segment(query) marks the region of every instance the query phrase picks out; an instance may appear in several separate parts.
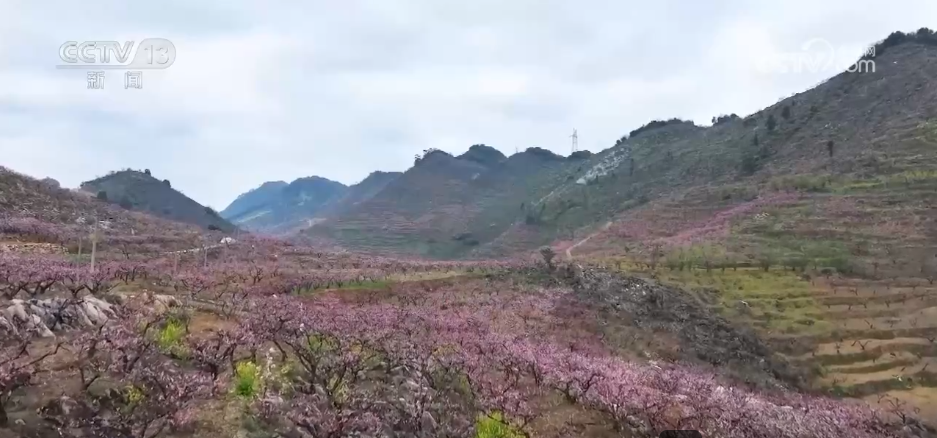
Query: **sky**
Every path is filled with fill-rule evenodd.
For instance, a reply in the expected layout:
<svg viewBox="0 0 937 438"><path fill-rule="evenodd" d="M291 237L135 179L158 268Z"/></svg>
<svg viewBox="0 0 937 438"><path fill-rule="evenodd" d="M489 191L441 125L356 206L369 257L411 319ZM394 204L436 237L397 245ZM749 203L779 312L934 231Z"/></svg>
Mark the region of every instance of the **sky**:
<svg viewBox="0 0 937 438"><path fill-rule="evenodd" d="M535 145L568 156L573 129L579 130L579 148L597 152L612 146L619 137L651 120L678 117L709 125L712 116L734 113L744 116L817 84L848 66L870 45L894 31L936 26L937 1L925 0L809 0L761 1L739 0L681 1L567 0L315 0L299 2L228 0L94 1L0 0L0 145L0 165L38 178L53 177L68 188L120 168L146 169L194 199L220 210L242 193L267 182L316 175L352 185L376 170L404 172L423 149L438 148L457 155L481 142L509 154ZM124 70L105 70L104 89L88 89L87 70L61 69L60 48L66 41L132 41L134 51L145 38L168 38L176 49L176 61L166 70L142 70L142 89L124 89Z"/></svg>

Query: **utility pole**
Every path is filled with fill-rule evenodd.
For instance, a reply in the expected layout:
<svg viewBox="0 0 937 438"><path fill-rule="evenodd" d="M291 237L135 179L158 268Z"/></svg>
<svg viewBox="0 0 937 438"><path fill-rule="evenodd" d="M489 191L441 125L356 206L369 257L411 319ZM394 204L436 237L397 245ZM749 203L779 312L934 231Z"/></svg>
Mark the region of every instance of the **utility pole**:
<svg viewBox="0 0 937 438"><path fill-rule="evenodd" d="M571 153L574 153L578 151L578 135L577 130L574 129L574 133L570 136L572 139Z"/></svg>
<svg viewBox="0 0 937 438"><path fill-rule="evenodd" d="M95 269L96 251L96 247L98 239L98 226L97 222L95 222L91 236L91 240L92 246L91 253L90 272L94 273Z"/></svg>

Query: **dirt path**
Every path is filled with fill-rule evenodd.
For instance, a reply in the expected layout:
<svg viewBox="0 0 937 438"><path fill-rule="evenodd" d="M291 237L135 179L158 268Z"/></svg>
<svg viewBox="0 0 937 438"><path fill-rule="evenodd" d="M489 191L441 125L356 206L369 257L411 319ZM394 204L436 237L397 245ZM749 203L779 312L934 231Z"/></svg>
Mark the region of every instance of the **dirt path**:
<svg viewBox="0 0 937 438"><path fill-rule="evenodd" d="M598 234L606 230L611 226L613 222L609 221L599 230L590 234L580 241L566 249L565 253L568 260L572 260L573 259L571 251L577 247L585 243L593 237Z"/></svg>

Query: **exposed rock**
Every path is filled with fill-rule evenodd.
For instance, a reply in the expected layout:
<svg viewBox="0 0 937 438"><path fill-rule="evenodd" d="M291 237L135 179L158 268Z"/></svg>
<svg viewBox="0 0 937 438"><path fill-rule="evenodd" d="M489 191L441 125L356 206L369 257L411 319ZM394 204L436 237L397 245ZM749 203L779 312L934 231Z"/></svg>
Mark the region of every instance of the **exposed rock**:
<svg viewBox="0 0 937 438"><path fill-rule="evenodd" d="M0 330L14 334L29 333L43 337L54 337L53 331L70 330L100 325L104 323L115 315L114 305L92 296L88 296L76 300L67 298L33 299L27 301L16 299L10 301L6 308L0 309Z"/></svg>
<svg viewBox="0 0 937 438"><path fill-rule="evenodd" d="M157 312L165 312L172 308L182 305L176 297L168 295L154 294L146 291L143 296L145 304L153 306Z"/></svg>
<svg viewBox="0 0 937 438"><path fill-rule="evenodd" d="M430 432L434 431L437 427L437 423L435 419L429 411L424 411L421 418L421 425L423 430Z"/></svg>

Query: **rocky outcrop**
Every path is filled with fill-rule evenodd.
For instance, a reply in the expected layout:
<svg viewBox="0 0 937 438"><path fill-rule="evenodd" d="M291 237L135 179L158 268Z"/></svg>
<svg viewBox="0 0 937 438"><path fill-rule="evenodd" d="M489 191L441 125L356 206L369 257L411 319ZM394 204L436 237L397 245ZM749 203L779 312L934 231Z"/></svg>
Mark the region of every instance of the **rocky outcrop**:
<svg viewBox="0 0 937 438"><path fill-rule="evenodd" d="M30 333L43 337L52 337L56 331L64 331L96 326L104 323L109 319L115 316L115 305L92 296L87 296L79 299L61 298L20 300L16 299L10 301L0 308L0 330L12 334L26 334Z"/></svg>
<svg viewBox="0 0 937 438"><path fill-rule="evenodd" d="M90 295L77 299L61 297L45 299L14 299L0 304L0 337L4 334L23 335L30 334L42 337L53 337L54 333L102 325L110 319L115 317L117 311L128 297L120 296L113 296L112 303ZM161 313L180 305L179 300L172 296L144 292L141 297L145 306L152 308Z"/></svg>

